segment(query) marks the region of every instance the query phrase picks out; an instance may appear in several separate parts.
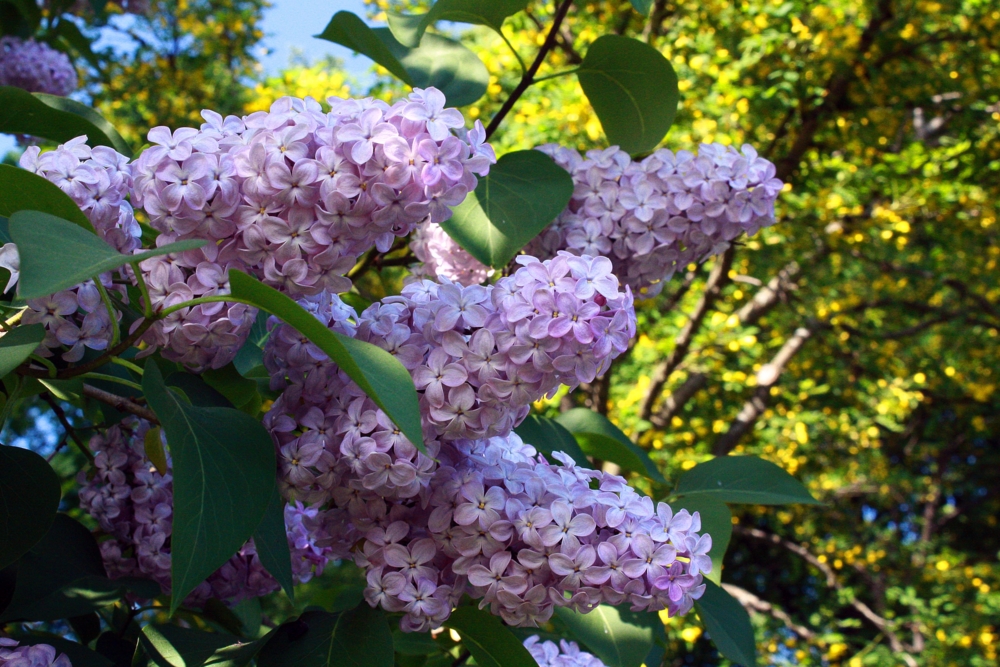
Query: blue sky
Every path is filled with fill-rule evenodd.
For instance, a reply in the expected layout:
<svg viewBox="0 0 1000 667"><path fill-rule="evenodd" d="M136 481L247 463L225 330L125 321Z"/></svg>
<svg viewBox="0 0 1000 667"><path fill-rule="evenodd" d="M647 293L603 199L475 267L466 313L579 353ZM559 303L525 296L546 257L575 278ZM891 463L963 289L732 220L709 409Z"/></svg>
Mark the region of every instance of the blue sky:
<svg viewBox="0 0 1000 667"><path fill-rule="evenodd" d="M310 60L316 60L330 54L342 59L345 63L345 69L356 76L364 75L372 63L367 58L353 56L347 48L316 38L312 35L320 33L334 13L341 10L348 10L364 16L363 0L272 0L273 6L266 11L263 22L263 29L266 35L263 44L270 52L261 58L266 73L275 74L288 64L293 52L298 51ZM5 154L15 145L12 137L0 134L0 156Z"/></svg>

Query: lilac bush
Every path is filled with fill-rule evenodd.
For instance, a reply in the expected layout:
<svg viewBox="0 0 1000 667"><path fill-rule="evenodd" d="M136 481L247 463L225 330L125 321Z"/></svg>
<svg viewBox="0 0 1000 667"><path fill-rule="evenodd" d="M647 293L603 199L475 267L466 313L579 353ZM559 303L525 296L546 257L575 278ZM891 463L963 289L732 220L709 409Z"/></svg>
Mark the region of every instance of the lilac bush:
<svg viewBox="0 0 1000 667"><path fill-rule="evenodd" d="M0 37L0 85L20 88L30 92L37 92L60 96L65 96L77 89L78 81L76 72L68 56L44 43L9 35Z"/></svg>

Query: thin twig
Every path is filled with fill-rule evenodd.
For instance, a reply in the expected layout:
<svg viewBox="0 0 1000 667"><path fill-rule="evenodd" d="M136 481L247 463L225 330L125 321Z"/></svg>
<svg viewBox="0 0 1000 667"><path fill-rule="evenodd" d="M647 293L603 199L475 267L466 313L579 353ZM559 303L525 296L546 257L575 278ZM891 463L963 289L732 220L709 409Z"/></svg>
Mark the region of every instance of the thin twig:
<svg viewBox="0 0 1000 667"><path fill-rule="evenodd" d="M491 120L486 130L486 140L490 138L517 101L534 82L534 77L549 53L556 44L556 39L559 33L560 27L568 12L573 0L563 0L558 8L546 38L534 61L522 77L518 85L504 103L501 108Z"/></svg>
<svg viewBox="0 0 1000 667"><path fill-rule="evenodd" d="M94 461L94 455L90 450L76 435L75 429L69 421L63 409L53 397L48 393L44 393L40 396L50 407L63 427L69 437L91 463Z"/></svg>
<svg viewBox="0 0 1000 667"><path fill-rule="evenodd" d="M127 412L144 419L154 424L160 424L154 412L147 408L141 406L127 398L99 389L90 385L84 384L83 389L84 396L100 401L122 412Z"/></svg>

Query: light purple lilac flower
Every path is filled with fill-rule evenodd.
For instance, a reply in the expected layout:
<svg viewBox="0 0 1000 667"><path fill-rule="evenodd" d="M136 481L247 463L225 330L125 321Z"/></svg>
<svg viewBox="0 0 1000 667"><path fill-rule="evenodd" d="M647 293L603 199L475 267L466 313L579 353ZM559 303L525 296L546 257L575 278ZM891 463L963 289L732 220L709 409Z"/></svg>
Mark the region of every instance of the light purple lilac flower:
<svg viewBox="0 0 1000 667"><path fill-rule="evenodd" d="M558 645L552 641L542 641L538 635L534 635L526 639L523 643L540 667L607 667L601 660L589 653L582 651L576 643L565 639L561 640Z"/></svg>
<svg viewBox="0 0 1000 667"><path fill-rule="evenodd" d="M570 149L551 144L538 147L571 174L576 185L573 197L564 212L526 248L529 254L548 258L563 249L578 255L602 255L611 259L614 273L641 298L654 297L676 271L724 251L738 236L755 234L759 229L775 223L774 203L784 184L775 177L775 167L747 144L740 149L717 144L701 144L698 153L661 149L637 163L617 147L588 151L585 157Z"/></svg>
<svg viewBox="0 0 1000 667"><path fill-rule="evenodd" d="M55 648L46 644L40 644L19 646L19 641L6 637L0 637L0 667L72 667L69 658L64 654L59 654Z"/></svg>
<svg viewBox="0 0 1000 667"><path fill-rule="evenodd" d="M428 221L416 228L411 238L410 247L419 261L411 269L414 276L421 278L433 279L441 277L465 286L483 283L493 274L493 270L478 261L449 236L439 224ZM444 202L450 205L460 204L466 193L462 192L452 200Z"/></svg>
<svg viewBox="0 0 1000 667"><path fill-rule="evenodd" d="M76 71L67 55L33 39L23 39L12 36L0 37L0 85L17 87L32 92L38 92L61 96L67 96L77 88L78 82Z"/></svg>

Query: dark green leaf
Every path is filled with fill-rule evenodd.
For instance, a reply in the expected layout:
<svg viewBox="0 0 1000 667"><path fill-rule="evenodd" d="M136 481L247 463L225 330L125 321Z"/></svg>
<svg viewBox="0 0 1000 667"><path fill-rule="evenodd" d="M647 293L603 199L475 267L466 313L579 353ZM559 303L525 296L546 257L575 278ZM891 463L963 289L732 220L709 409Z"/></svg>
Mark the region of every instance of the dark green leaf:
<svg viewBox="0 0 1000 667"><path fill-rule="evenodd" d="M491 168L488 176L480 180L475 191L469 194L463 203L454 208L454 216L441 224L448 234L480 262L498 269L502 268L529 242L558 216L570 200L573 190L572 178L548 156L536 150L524 150L506 154Z"/></svg>
<svg viewBox="0 0 1000 667"><path fill-rule="evenodd" d="M48 106L59 111L73 114L82 118L93 125L109 139L110 144L92 144L90 145L108 145L126 157L131 158L133 154L130 147L114 126L93 109L70 98L62 97L35 92L34 96ZM72 24L68 22L61 22L60 25Z"/></svg>
<svg viewBox="0 0 1000 667"><path fill-rule="evenodd" d="M67 640L61 637L53 635L16 635L14 638L24 645L46 644L55 648L58 653L65 654L69 659L72 667L112 667L112 662L100 654L79 643Z"/></svg>
<svg viewBox="0 0 1000 667"><path fill-rule="evenodd" d="M709 553L712 560L713 570L705 577L720 584L723 559L731 538L733 530L732 523L732 514L727 505L712 497L703 494L701 495L687 496L671 504L674 513L684 508L693 514L697 510L700 515L702 526L700 532L709 534L712 538L712 548Z"/></svg>
<svg viewBox="0 0 1000 667"><path fill-rule="evenodd" d="M395 38L402 44L411 48L419 45L426 29L437 21L447 21L488 26L499 34L506 18L525 9L530 0L437 0L428 13L420 15L405 15L388 12L388 24Z"/></svg>
<svg viewBox="0 0 1000 667"><path fill-rule="evenodd" d="M10 233L18 247L21 267L17 293L24 299L39 298L76 285L105 272L113 270L131 262L139 262L151 257L198 248L206 244L205 240L187 240L174 243L133 255L119 253L100 238L61 218L37 211L22 210L13 214L9 221ZM53 243L53 239L59 239L59 243Z"/></svg>
<svg viewBox="0 0 1000 667"><path fill-rule="evenodd" d="M655 641L665 637L664 626L656 613L629 611L627 605L619 606L601 605L587 614L581 614L565 608L557 608L556 612L560 620L564 622L574 637L583 644L609 667L639 667L653 647Z"/></svg>
<svg viewBox="0 0 1000 667"><path fill-rule="evenodd" d="M653 47L639 40L611 34L601 36L591 44L577 73L582 88L601 122L609 143L616 145L633 155L650 151L656 147L672 125L678 105L679 95L676 75L668 60Z"/></svg>
<svg viewBox="0 0 1000 667"><path fill-rule="evenodd" d="M516 434L521 437L524 442L533 446L553 463L557 462L552 456L553 452L560 451L569 455L582 467L592 467L590 462L571 433L555 420L530 413L521 424L515 428Z"/></svg>
<svg viewBox="0 0 1000 667"><path fill-rule="evenodd" d="M122 139L109 123L92 110L86 115L80 112L78 103L56 103L52 100L62 99L50 95L32 94L16 87L0 86L0 132L11 134L26 134L61 143L86 134L90 146L109 146L131 158L131 153Z"/></svg>
<svg viewBox="0 0 1000 667"><path fill-rule="evenodd" d="M53 523L61 497L60 481L48 463L40 455L25 449L0 445L0 570L17 560L36 544L43 539ZM15 329L0 340L4 341L19 330Z"/></svg>
<svg viewBox="0 0 1000 667"><path fill-rule="evenodd" d="M252 597L254 598L248 598L234 605L232 608L233 613L238 617L242 625L243 630L242 634L247 637L258 637L263 619L260 598Z"/></svg>
<svg viewBox="0 0 1000 667"><path fill-rule="evenodd" d="M42 16L41 9L35 0L4 0L2 1L14 7L30 28L30 32L34 33L37 29L40 23Z"/></svg>
<svg viewBox="0 0 1000 667"><path fill-rule="evenodd" d="M616 426L607 417L583 407L573 409L560 415L556 420L577 437L583 451L594 458L612 462L624 469L642 474L661 484L666 484L666 481L646 452L636 445Z"/></svg>
<svg viewBox="0 0 1000 667"><path fill-rule="evenodd" d="M814 498L804 486L784 470L775 464L753 456L722 456L700 464L683 474L679 479L676 494L680 496L708 495L721 502L771 505L794 504L823 504Z"/></svg>
<svg viewBox="0 0 1000 667"><path fill-rule="evenodd" d="M23 210L42 211L74 223L87 230L93 232L92 225L73 200L57 186L46 179L29 171L9 165L0 165L0 215L8 218L16 212ZM7 222L7 233L9 236L9 222Z"/></svg>
<svg viewBox="0 0 1000 667"><path fill-rule="evenodd" d="M394 651L402 655L415 656L424 656L439 652L441 648L428 632L421 633L403 632L397 629L393 631L393 641Z"/></svg>
<svg viewBox="0 0 1000 667"><path fill-rule="evenodd" d="M236 644L236 638L225 634L213 633L170 625L146 625L138 638L146 658L139 666L133 663L133 667L223 667L242 667L250 662L266 642L266 638L244 644Z"/></svg>
<svg viewBox="0 0 1000 667"><path fill-rule="evenodd" d="M537 667L537 664L520 640L503 625L499 618L484 610L469 606L465 606L455 609L449 619L444 622L444 626L455 630L461 637L461 643L469 651L479 667Z"/></svg>
<svg viewBox="0 0 1000 667"><path fill-rule="evenodd" d="M652 5L652 0L630 0L634 8L639 12L644 15L649 15Z"/></svg>
<svg viewBox="0 0 1000 667"><path fill-rule="evenodd" d="M714 583L706 581L706 589L702 597L695 602L695 607L708 635L723 656L744 667L753 667L756 663L756 646L753 630L748 613L739 602Z"/></svg>
<svg viewBox="0 0 1000 667"><path fill-rule="evenodd" d="M269 336L266 325L269 314L263 311L259 311L247 340L238 352L233 362L238 372L248 377L251 370L263 365L263 348Z"/></svg>
<svg viewBox="0 0 1000 667"><path fill-rule="evenodd" d="M203 408L187 404L166 386L159 368L153 363L146 363L142 386L149 404L157 415L166 434L173 464L174 515L172 541L172 589L171 614L178 608L187 594L229 559L254 533L261 522L275 486L275 455L273 442L261 423L248 415L230 408Z"/></svg>
<svg viewBox="0 0 1000 667"><path fill-rule="evenodd" d="M4 377L23 363L37 348L44 338L45 330L43 324L19 325L0 337L0 377ZM4 566L2 556L0 556L0 570Z"/></svg>
<svg viewBox="0 0 1000 667"><path fill-rule="evenodd" d="M201 376L208 385L215 389L229 400L233 406L240 408L249 403L257 396L257 383L253 380L245 378L239 373L233 364L229 364L219 369L211 369L204 372Z"/></svg>
<svg viewBox="0 0 1000 667"><path fill-rule="evenodd" d="M263 284L251 276L232 269L229 273L232 295L278 317L299 331L324 352L383 410L418 449L425 452L422 434L419 405L415 387L409 373L395 357L378 347L329 330L320 321L289 297Z"/></svg>
<svg viewBox="0 0 1000 667"><path fill-rule="evenodd" d="M392 667L394 663L392 635L382 610L371 608L365 601L353 609L335 614L321 611L308 611L296 620L281 626L260 652L257 661L258 667Z"/></svg>
<svg viewBox="0 0 1000 667"><path fill-rule="evenodd" d="M411 86L423 88L432 87L439 89L445 96L449 106L459 107L471 104L481 98L485 93L489 83L489 73L484 63L470 50L458 42L436 34L425 34L418 48L408 48L397 42L388 28L377 28L373 31L408 73Z"/></svg>
<svg viewBox="0 0 1000 667"><path fill-rule="evenodd" d="M294 600L294 582L284 516L284 502L276 485L263 518L253 536L257 552L263 567L276 579L290 599Z"/></svg>
<svg viewBox="0 0 1000 667"><path fill-rule="evenodd" d="M371 59L388 70L395 76L408 85L414 85L407 71L383 40L356 15L348 11L339 11L333 16L323 32L314 37L343 45Z"/></svg>

